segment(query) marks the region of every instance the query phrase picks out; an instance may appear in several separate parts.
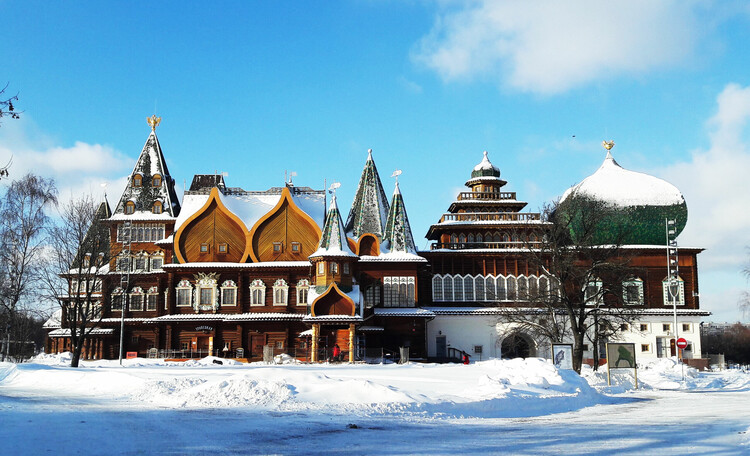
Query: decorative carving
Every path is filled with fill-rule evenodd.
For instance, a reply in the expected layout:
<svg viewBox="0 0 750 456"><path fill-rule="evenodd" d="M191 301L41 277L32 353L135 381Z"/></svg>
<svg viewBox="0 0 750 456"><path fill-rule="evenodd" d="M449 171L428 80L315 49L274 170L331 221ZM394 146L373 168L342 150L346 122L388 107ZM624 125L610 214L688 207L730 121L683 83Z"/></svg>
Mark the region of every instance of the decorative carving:
<svg viewBox="0 0 750 456"><path fill-rule="evenodd" d="M156 115L152 115L152 116L147 118L147 122L150 127L151 125L152 131L155 131L155 129L159 124L161 120L161 117L157 117Z"/></svg>
<svg viewBox="0 0 750 456"><path fill-rule="evenodd" d="M193 307L196 312L203 311L211 311L216 312L219 307L219 296L217 282L218 284L219 273L198 273L194 275L196 282L196 286L194 290L194 294ZM208 288L212 290L212 299L210 304L201 304L201 289L205 289Z"/></svg>
<svg viewBox="0 0 750 456"><path fill-rule="evenodd" d="M609 151L610 150L615 146L615 142L612 140L608 141L604 140L606 141L602 141L602 146Z"/></svg>

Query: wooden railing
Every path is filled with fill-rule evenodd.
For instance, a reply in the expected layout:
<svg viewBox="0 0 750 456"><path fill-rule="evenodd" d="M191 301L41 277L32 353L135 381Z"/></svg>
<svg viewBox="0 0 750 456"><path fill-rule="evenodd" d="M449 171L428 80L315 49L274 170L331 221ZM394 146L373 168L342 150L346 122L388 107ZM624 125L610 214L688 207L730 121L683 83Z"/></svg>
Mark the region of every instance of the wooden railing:
<svg viewBox="0 0 750 456"><path fill-rule="evenodd" d="M468 222L483 221L539 221L541 218L539 213L446 213L440 218L440 223L448 221Z"/></svg>
<svg viewBox="0 0 750 456"><path fill-rule="evenodd" d="M520 249L539 246L541 242L535 241L507 241L505 242L463 242L437 243L431 244L431 250L442 249L460 250L461 249L508 249L512 248L516 249Z"/></svg>
<svg viewBox="0 0 750 456"><path fill-rule="evenodd" d="M460 192L458 196L458 200L516 200L516 192Z"/></svg>

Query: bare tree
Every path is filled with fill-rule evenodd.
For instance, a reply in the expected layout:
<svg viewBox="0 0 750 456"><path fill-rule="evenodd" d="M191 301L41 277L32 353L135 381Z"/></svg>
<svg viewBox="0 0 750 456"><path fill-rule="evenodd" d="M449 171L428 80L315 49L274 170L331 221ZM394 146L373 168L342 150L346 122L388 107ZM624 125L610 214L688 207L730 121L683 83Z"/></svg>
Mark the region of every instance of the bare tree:
<svg viewBox="0 0 750 456"><path fill-rule="evenodd" d="M44 285L49 298L57 302L62 311L61 328L67 331L71 344L72 352L71 367L78 367L84 345L96 325L102 319L101 302L101 294L104 277L109 268L110 245L108 227L101 221L109 215L105 203L97 206L91 196L83 196L60 206L60 222L49 231L50 249L47 266L44 271Z"/></svg>
<svg viewBox="0 0 750 456"><path fill-rule="evenodd" d="M5 342L2 357L3 361L9 353L11 335L14 331L14 325L19 322L18 307L22 301L33 298L37 291L35 283L42 265L43 239L49 219L45 211L52 204L56 202L56 189L53 181L32 174L28 174L18 180L13 181L0 202L2 213L0 220L0 305L6 317L6 324L4 328Z"/></svg>
<svg viewBox="0 0 750 456"><path fill-rule="evenodd" d="M18 100L18 95L6 97L5 93L8 87L7 83L0 91L0 118L7 116L13 119L18 119L21 115L15 108L13 102ZM12 162L12 156L5 165L0 168L0 179L9 177L9 168Z"/></svg>
<svg viewBox="0 0 750 456"><path fill-rule="evenodd" d="M593 343L595 358L598 358L599 341L616 335L626 323L632 323L638 313L623 303L623 285L635 272L629 265L629 259L622 249L622 241L626 233L618 228L617 220L620 215L614 207L583 195L575 195L562 203L556 202L543 208L543 219L548 222L544 234L539 242L528 244L527 255L530 266L538 270L547 281L546 290L541 287L531 299L537 306L546 310L546 318L536 320L536 333L546 335L553 341L560 341L568 333L573 339L573 367L579 374L583 360L584 344L587 338ZM560 320L554 317L561 314L567 319L566 332L559 329ZM602 243L602 234L607 231L607 243Z"/></svg>

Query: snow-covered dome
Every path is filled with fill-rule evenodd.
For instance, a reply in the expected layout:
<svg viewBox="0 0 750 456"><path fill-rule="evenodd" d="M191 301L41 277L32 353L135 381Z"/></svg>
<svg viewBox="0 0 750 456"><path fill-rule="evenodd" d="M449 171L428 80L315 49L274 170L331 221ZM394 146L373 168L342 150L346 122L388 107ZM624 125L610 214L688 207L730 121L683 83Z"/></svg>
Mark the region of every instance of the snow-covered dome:
<svg viewBox="0 0 750 456"><path fill-rule="evenodd" d="M500 178L500 172L499 168L495 167L489 160L487 151L484 151L482 161L473 168L471 175L472 178L482 177L486 176Z"/></svg>
<svg viewBox="0 0 750 456"><path fill-rule="evenodd" d="M565 192L560 201L560 208L566 211L577 197L588 198L606 203L618 209L618 215L606 224L598 238L601 243L623 242L627 244L639 244L662 245L666 243L665 226L665 219L676 219L677 235L683 230L687 220L687 207L684 197L675 186L659 178L646 174L623 169L614 159L609 150L614 143L611 143L604 161L596 172ZM614 233L628 233L623 236Z"/></svg>
<svg viewBox="0 0 750 456"><path fill-rule="evenodd" d="M680 191L673 185L663 180L647 174L628 170L621 167L608 150L605 161L596 172L565 192L560 200L563 201L572 193L584 195L621 207L638 206L667 206L684 204L685 200Z"/></svg>

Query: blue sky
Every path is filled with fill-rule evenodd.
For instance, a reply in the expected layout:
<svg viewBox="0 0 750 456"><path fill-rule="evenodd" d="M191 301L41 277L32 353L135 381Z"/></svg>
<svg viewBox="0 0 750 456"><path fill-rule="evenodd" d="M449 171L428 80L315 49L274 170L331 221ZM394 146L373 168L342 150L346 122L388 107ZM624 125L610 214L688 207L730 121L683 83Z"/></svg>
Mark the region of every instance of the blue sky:
<svg viewBox="0 0 750 456"><path fill-rule="evenodd" d="M228 172L227 184L257 191L282 184L285 171L297 171L296 184L322 188L324 179L341 182L339 205L346 213L370 147L389 195L393 191L392 170L403 169L400 182L418 247L427 247L423 235L447 208L486 149L513 191L535 211L596 170L605 156L600 141L612 138L617 144L613 152L620 165L669 180L685 194L691 216L679 243L708 249L699 256L702 306L718 321L744 319L736 307L740 294L749 286L740 271L747 259L750 233L749 189L750 145L746 125L750 115L750 9L741 1L578 1L562 2L333 0L322 2L224 2L220 4L180 2L0 2L5 39L0 42L0 81L20 96L21 121L4 120L0 130L0 162L12 155L14 176L29 170L55 177L64 196L86 191L101 193L100 183L107 182L110 201L115 201L150 130L144 119L155 112L164 119L157 131L172 175L181 184L197 173Z"/></svg>

